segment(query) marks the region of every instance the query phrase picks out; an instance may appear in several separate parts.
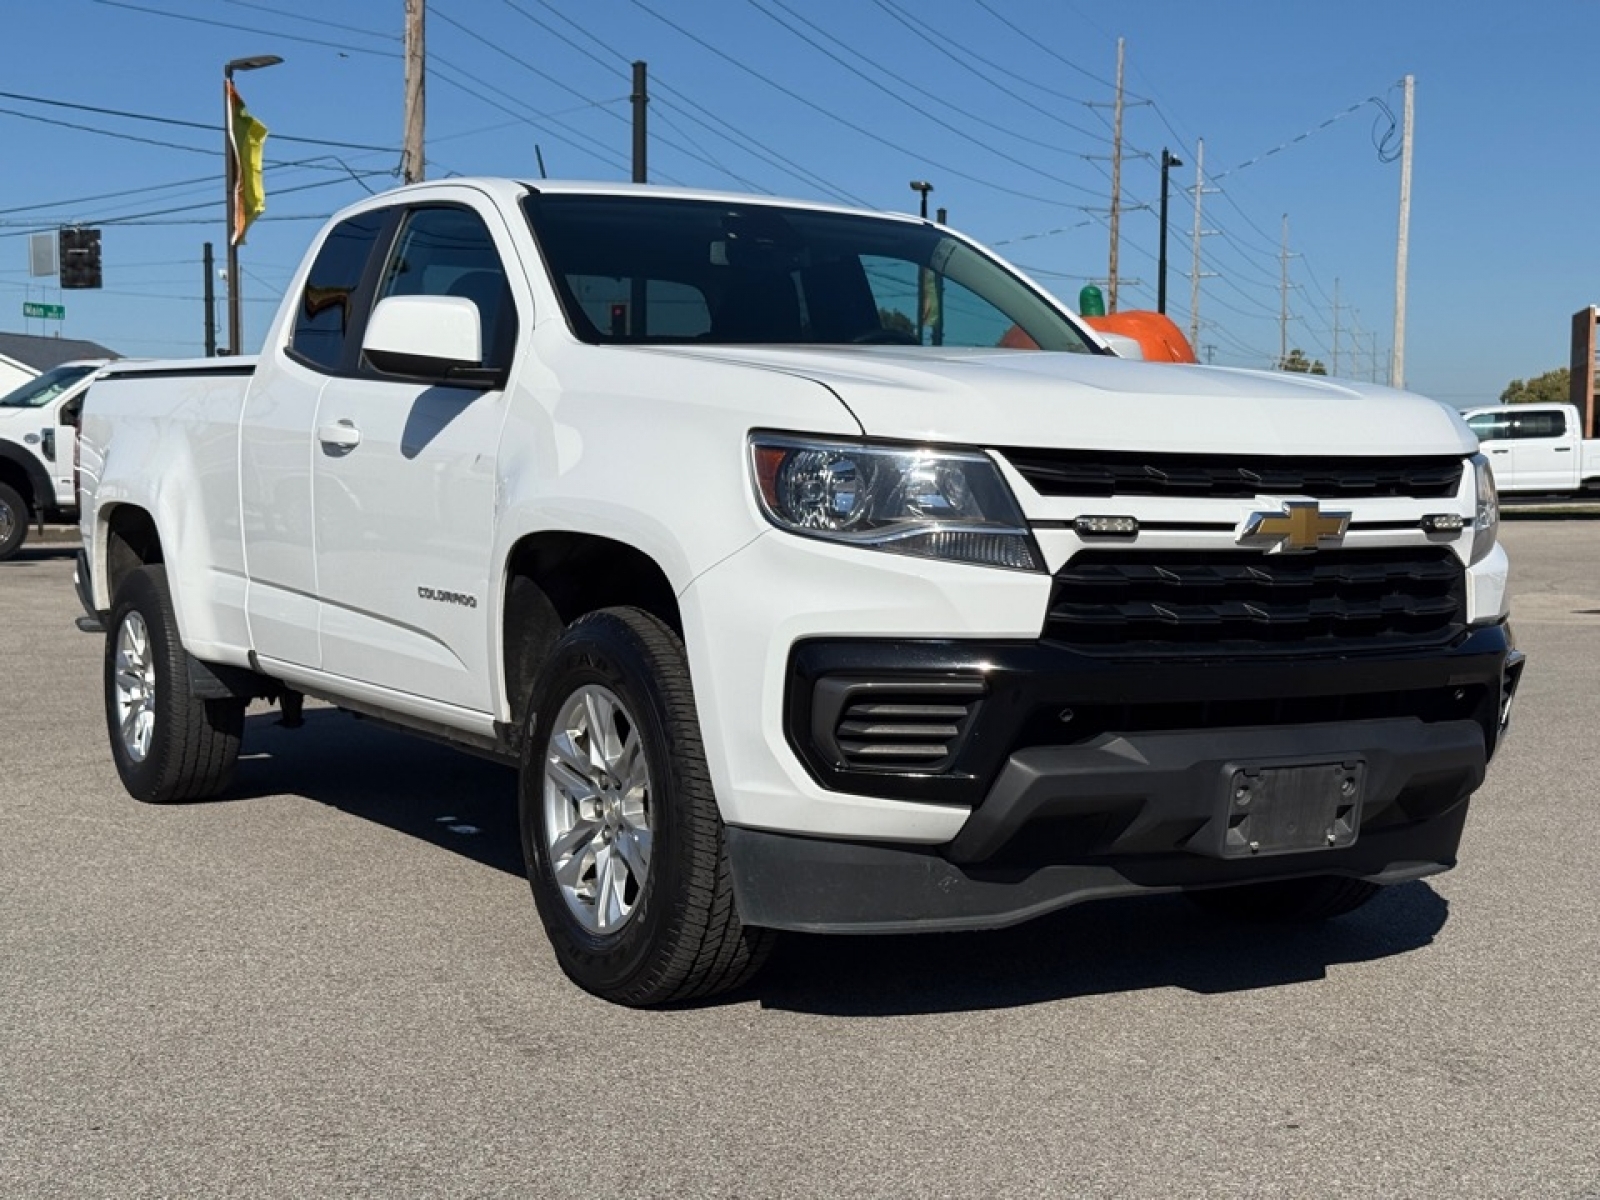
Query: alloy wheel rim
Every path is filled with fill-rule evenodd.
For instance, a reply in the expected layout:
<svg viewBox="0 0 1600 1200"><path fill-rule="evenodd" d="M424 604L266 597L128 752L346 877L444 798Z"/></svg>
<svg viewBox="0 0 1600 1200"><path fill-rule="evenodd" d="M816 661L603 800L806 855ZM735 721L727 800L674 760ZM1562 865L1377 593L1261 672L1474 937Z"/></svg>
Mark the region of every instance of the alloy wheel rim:
<svg viewBox="0 0 1600 1200"><path fill-rule="evenodd" d="M598 685L587 685L572 693L563 704L545 748L544 794L545 848L556 881L570 912L589 933L613 934L633 917L648 879L653 843L653 810L650 774L637 722L615 692Z"/></svg>
<svg viewBox="0 0 1600 1200"><path fill-rule="evenodd" d="M148 628L142 616L136 610L127 613L118 629L115 656L115 697L119 729L124 749L134 762L144 762L150 751L155 719L155 669Z"/></svg>
<svg viewBox="0 0 1600 1200"><path fill-rule="evenodd" d="M17 525L16 515L9 503L0 502L0 543L4 543L12 537Z"/></svg>

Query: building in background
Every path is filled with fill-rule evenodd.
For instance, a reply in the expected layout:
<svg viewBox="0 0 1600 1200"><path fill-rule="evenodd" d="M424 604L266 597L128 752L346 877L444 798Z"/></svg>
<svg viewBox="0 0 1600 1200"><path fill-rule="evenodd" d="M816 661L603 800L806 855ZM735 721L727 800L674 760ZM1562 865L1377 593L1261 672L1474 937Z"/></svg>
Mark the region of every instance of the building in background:
<svg viewBox="0 0 1600 1200"><path fill-rule="evenodd" d="M85 340L0 332L0 394L5 394L31 378L62 363L75 360L113 358L121 356L99 344Z"/></svg>

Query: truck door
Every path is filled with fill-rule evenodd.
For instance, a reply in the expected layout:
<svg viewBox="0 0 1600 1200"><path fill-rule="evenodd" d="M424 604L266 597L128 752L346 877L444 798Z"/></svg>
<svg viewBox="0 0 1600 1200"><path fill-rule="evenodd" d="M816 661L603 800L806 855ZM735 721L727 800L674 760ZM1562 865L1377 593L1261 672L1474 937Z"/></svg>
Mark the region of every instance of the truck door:
<svg viewBox="0 0 1600 1200"><path fill-rule="evenodd" d="M391 209L361 213L336 225L322 241L295 301L294 321L285 347L267 347L249 384L241 424L239 448L241 519L247 577L246 609L252 646L262 657L313 668L320 665L312 493L313 434L320 395L329 380L348 370L359 350L360 322L377 273L378 247L393 218Z"/></svg>
<svg viewBox="0 0 1600 1200"><path fill-rule="evenodd" d="M318 404L312 460L316 555L323 671L482 713L491 707L488 622L495 577L491 573L497 488L497 450L505 409L503 391L386 374L363 361L354 376L330 379ZM379 278L372 303L397 295L455 295L473 300L479 308L486 366L511 364L519 323L506 263L511 255L509 235L495 210L465 202L424 204L407 210Z"/></svg>
<svg viewBox="0 0 1600 1200"><path fill-rule="evenodd" d="M1564 411L1557 407L1522 411L1513 410L1511 417L1511 440L1513 467L1521 489L1532 491L1557 491L1577 487L1579 464L1578 440L1575 431L1570 428Z"/></svg>

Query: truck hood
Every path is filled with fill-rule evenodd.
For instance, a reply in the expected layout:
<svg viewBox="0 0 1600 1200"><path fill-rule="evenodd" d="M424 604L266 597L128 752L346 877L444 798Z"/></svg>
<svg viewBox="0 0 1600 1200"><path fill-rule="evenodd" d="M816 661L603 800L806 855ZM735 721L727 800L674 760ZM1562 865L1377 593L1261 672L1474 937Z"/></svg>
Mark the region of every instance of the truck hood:
<svg viewBox="0 0 1600 1200"><path fill-rule="evenodd" d="M1211 452L1336 455L1467 454L1477 442L1455 411L1420 396L1379 386L1290 373L1140 362L1083 354L916 347L749 347L652 347L655 352L799 375L831 389L849 409L869 436L974 445L1202 453Z"/></svg>

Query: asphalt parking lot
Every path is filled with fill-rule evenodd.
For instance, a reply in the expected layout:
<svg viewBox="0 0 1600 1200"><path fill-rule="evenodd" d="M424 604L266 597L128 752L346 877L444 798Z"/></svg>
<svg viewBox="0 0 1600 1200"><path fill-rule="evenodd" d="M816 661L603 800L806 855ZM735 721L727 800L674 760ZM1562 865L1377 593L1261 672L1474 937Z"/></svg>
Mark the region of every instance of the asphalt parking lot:
<svg viewBox="0 0 1600 1200"><path fill-rule="evenodd" d="M791 938L751 989L705 1008L649 1013L617 1009L579 993L560 975L538 928L521 869L508 771L319 708L296 733L253 708L234 794L212 804L152 809L127 799L110 765L100 707L101 639L75 631L69 544L33 544L0 569L0 1190L16 1197L312 1196L725 1197L1600 1197L1600 520L1519 518L1503 532L1514 562L1516 636L1530 657L1513 736L1475 802L1457 871L1390 890L1359 913L1315 930L1244 929L1211 920L1173 896L1083 907L1001 934L875 939Z"/></svg>

